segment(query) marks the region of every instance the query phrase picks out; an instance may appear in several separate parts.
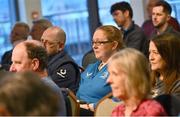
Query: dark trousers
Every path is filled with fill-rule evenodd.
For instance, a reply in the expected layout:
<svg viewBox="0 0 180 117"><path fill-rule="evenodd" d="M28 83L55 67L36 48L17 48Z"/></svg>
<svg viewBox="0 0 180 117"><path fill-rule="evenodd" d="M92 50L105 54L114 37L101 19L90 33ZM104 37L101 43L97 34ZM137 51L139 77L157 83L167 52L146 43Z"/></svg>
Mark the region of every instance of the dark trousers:
<svg viewBox="0 0 180 117"><path fill-rule="evenodd" d="M80 116L94 116L94 112L91 111L83 108L80 108Z"/></svg>

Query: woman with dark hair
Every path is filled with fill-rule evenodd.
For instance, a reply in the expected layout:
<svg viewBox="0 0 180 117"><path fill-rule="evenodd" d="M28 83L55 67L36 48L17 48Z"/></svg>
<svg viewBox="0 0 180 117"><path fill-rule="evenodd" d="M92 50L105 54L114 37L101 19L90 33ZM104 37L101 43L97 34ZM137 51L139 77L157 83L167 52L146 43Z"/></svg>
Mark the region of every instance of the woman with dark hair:
<svg viewBox="0 0 180 117"><path fill-rule="evenodd" d="M180 55L180 41L179 37L176 37L175 35L167 33L165 33L154 37L150 42L149 53L149 60L151 65L152 75L152 82L154 87L153 91L154 93L153 97L163 94L172 94L180 97Z"/></svg>

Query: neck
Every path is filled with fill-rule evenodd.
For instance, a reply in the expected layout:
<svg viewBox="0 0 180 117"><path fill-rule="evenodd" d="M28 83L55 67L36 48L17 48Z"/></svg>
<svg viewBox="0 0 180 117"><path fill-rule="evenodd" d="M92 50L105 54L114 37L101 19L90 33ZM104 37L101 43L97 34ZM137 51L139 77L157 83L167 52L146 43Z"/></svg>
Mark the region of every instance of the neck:
<svg viewBox="0 0 180 117"><path fill-rule="evenodd" d="M132 20L130 18L126 20L123 26L123 29L126 30L129 28L132 22Z"/></svg>
<svg viewBox="0 0 180 117"><path fill-rule="evenodd" d="M36 71L36 72L39 76L41 78L47 77L48 76L47 71L48 70L43 70L41 71Z"/></svg>
<svg viewBox="0 0 180 117"><path fill-rule="evenodd" d="M158 70L159 75L160 73L159 79L162 80L163 80L164 76L164 74L163 70Z"/></svg>
<svg viewBox="0 0 180 117"><path fill-rule="evenodd" d="M157 29L159 35L160 34L162 33L165 32L166 28L167 30L168 24L169 23L165 23L165 24Z"/></svg>
<svg viewBox="0 0 180 117"><path fill-rule="evenodd" d="M111 57L106 57L102 59L101 60L102 64L104 64L108 62L108 59Z"/></svg>
<svg viewBox="0 0 180 117"><path fill-rule="evenodd" d="M124 101L125 103L125 115L127 116L131 115L132 112L137 109L138 105L140 104L141 100L135 97L131 97L130 99Z"/></svg>

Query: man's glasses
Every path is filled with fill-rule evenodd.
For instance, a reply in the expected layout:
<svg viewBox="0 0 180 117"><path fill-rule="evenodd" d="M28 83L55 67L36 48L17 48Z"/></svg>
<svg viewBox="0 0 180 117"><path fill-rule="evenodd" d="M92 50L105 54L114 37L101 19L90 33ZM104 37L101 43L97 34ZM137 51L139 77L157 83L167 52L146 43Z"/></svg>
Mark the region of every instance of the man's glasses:
<svg viewBox="0 0 180 117"><path fill-rule="evenodd" d="M46 45L52 46L60 42L57 41L54 41L54 42L42 39L41 38L41 42L44 44L48 44Z"/></svg>
<svg viewBox="0 0 180 117"><path fill-rule="evenodd" d="M97 45L97 46L106 44L107 43L112 43L113 41L108 40L106 41L94 41L90 42L93 44L91 45Z"/></svg>

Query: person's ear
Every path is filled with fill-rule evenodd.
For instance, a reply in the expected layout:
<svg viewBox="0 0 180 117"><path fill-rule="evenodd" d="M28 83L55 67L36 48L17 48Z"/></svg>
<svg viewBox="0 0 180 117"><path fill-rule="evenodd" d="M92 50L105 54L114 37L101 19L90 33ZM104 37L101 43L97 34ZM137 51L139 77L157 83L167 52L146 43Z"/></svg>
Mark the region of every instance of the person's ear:
<svg viewBox="0 0 180 117"><path fill-rule="evenodd" d="M171 17L172 16L168 14L167 17L167 21L169 21Z"/></svg>
<svg viewBox="0 0 180 117"><path fill-rule="evenodd" d="M63 50L65 45L63 43L59 43L59 51Z"/></svg>
<svg viewBox="0 0 180 117"><path fill-rule="evenodd" d="M125 11L123 12L125 13L123 13L125 17L129 17L129 11L127 10Z"/></svg>
<svg viewBox="0 0 180 117"><path fill-rule="evenodd" d="M113 45L112 50L116 50L118 46L118 42L117 41L113 41Z"/></svg>
<svg viewBox="0 0 180 117"><path fill-rule="evenodd" d="M35 71L39 68L40 64L39 60L36 58L35 57L32 61L32 70Z"/></svg>

